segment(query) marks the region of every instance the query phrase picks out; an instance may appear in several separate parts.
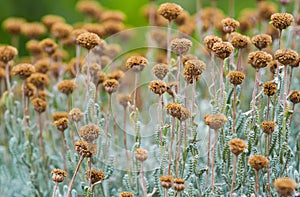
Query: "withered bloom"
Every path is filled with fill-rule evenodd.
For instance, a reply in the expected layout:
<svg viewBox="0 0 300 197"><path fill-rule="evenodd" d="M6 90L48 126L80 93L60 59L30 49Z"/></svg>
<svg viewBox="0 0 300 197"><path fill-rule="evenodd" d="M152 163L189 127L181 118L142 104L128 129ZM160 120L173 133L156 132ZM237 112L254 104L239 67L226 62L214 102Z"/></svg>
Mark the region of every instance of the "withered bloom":
<svg viewBox="0 0 300 197"><path fill-rule="evenodd" d="M31 74L35 72L35 69L33 65L32 64L22 63L20 64L19 64L13 67L12 72L13 74L18 76L23 80L27 79Z"/></svg>
<svg viewBox="0 0 300 197"><path fill-rule="evenodd" d="M212 129L216 130L222 128L225 123L226 121L227 123L227 119L225 115L221 114L207 114L204 116L205 124L207 125Z"/></svg>
<svg viewBox="0 0 300 197"><path fill-rule="evenodd" d="M274 13L276 14L272 14L271 18L271 22L270 23L277 29L281 30L285 29L293 23L294 19L292 15L287 13Z"/></svg>
<svg viewBox="0 0 300 197"><path fill-rule="evenodd" d="M239 71L232 71L228 73L227 77L229 78L231 84L232 83L234 85L238 85L242 84L242 83L245 78L245 74Z"/></svg>
<svg viewBox="0 0 300 197"><path fill-rule="evenodd" d="M257 49L261 50L265 48L269 45L272 44L272 37L270 35L266 34L261 34L253 36L251 40L252 44L254 44L256 48L259 48Z"/></svg>
<svg viewBox="0 0 300 197"><path fill-rule="evenodd" d="M229 143L230 150L233 154L238 155L242 153L243 153L243 152L247 147L247 145L245 141L241 139L237 138L233 138L235 139L232 139Z"/></svg>
<svg viewBox="0 0 300 197"><path fill-rule="evenodd" d="M64 80L59 83L58 84L58 90L63 93L67 95L72 94L73 92L76 87L76 83L72 80Z"/></svg>
<svg viewBox="0 0 300 197"><path fill-rule="evenodd" d="M268 134L272 134L273 133L275 129L276 123L272 121L263 121L260 125L262 128L264 133Z"/></svg>
<svg viewBox="0 0 300 197"><path fill-rule="evenodd" d="M150 81L148 88L149 86L149 88L152 92L156 94L161 95L167 90L166 83L163 81L159 80L155 80L151 82Z"/></svg>
<svg viewBox="0 0 300 197"><path fill-rule="evenodd" d="M265 52L261 51L255 51L257 52L253 52L249 53L248 58L248 63L250 63L254 68L259 69L267 66L270 61L272 60L272 56L269 54Z"/></svg>
<svg viewBox="0 0 300 197"><path fill-rule="evenodd" d="M293 179L286 177L282 177L277 179L276 179L273 184L276 189L277 193L280 195L285 197L288 196L295 194L295 189L297 188L297 184L296 183Z"/></svg>
<svg viewBox="0 0 300 197"><path fill-rule="evenodd" d="M141 56L131 56L131 57L127 59L126 63L126 67L129 69L131 69L135 72L139 72L143 70L145 66L149 65L148 64L148 60L145 58Z"/></svg>
<svg viewBox="0 0 300 197"><path fill-rule="evenodd" d="M89 124L91 125L86 125L80 128L79 132L79 136L83 139L88 142L92 142L98 138L100 134L100 127L98 127L98 126L94 124Z"/></svg>
<svg viewBox="0 0 300 197"><path fill-rule="evenodd" d="M262 168L266 168L268 165L269 164L269 160L265 157L261 155L252 155L251 157L250 155L249 161L248 161L252 168L253 168L258 171L262 169Z"/></svg>
<svg viewBox="0 0 300 197"><path fill-rule="evenodd" d="M113 79L109 79L103 82L103 84L104 90L110 94L117 91L118 85L119 87L119 82L117 80Z"/></svg>
<svg viewBox="0 0 300 197"><path fill-rule="evenodd" d="M212 50L216 55L218 57L221 59L224 59L230 56L231 53L233 52L234 48L231 43L227 42L216 42L213 46Z"/></svg>
<svg viewBox="0 0 300 197"><path fill-rule="evenodd" d="M35 111L37 111L39 113L45 112L47 107L47 102L39 98L36 98L32 100L32 103L34 107Z"/></svg>
<svg viewBox="0 0 300 197"><path fill-rule="evenodd" d="M53 181L58 183L62 182L67 175L66 171L59 169L55 169L57 168L53 169L51 173L52 175L52 179Z"/></svg>
<svg viewBox="0 0 300 197"><path fill-rule="evenodd" d="M171 50L174 53L178 56L184 55L187 54L187 53L191 47L192 46L192 42L189 40L185 38L176 38L172 40L170 44Z"/></svg>
<svg viewBox="0 0 300 197"><path fill-rule="evenodd" d="M298 57L298 53L296 51L287 49L286 50L284 49L279 49L275 52L274 57L275 59L282 64L286 66L291 64L296 61L297 61Z"/></svg>
<svg viewBox="0 0 300 197"><path fill-rule="evenodd" d="M169 72L169 68L168 65L164 64L156 64L154 67L153 65L152 72L158 79L163 80L163 79L167 74Z"/></svg>
<svg viewBox="0 0 300 197"><path fill-rule="evenodd" d="M223 31L226 33L231 33L235 31L237 27L238 28L240 26L239 22L235 20L232 18L226 18L222 20L221 21L221 22L223 26Z"/></svg>
<svg viewBox="0 0 300 197"><path fill-rule="evenodd" d="M182 7L177 4L173 3L165 3L160 5L157 12L159 13L157 14L159 14L165 18L170 21L176 19L183 11Z"/></svg>
<svg viewBox="0 0 300 197"><path fill-rule="evenodd" d="M84 48L88 49L89 50L93 49L93 48L101 43L101 39L100 38L97 34L88 32L84 33L83 33L78 36L76 40L78 44Z"/></svg>
<svg viewBox="0 0 300 197"><path fill-rule="evenodd" d="M266 82L263 84L264 94L268 96L273 96L277 91L277 83L269 81L267 82Z"/></svg>

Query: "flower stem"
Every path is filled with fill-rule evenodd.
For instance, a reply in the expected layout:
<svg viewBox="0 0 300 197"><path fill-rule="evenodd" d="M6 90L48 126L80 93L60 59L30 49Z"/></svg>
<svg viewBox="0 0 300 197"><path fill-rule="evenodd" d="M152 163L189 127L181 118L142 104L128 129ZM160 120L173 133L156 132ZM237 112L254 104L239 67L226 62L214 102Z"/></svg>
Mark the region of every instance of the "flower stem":
<svg viewBox="0 0 300 197"><path fill-rule="evenodd" d="M287 94L291 93L290 92L292 82L293 72L293 68L295 67L291 67L289 78L289 82Z"/></svg>
<svg viewBox="0 0 300 197"><path fill-rule="evenodd" d="M255 181L255 196L258 196L259 186L259 176L258 175L259 171L257 170L255 170L255 178L256 176Z"/></svg>
<svg viewBox="0 0 300 197"><path fill-rule="evenodd" d="M217 96L216 95L216 91L215 78L214 62L214 54L212 51L210 54L210 63L211 73L212 83L213 93L213 97Z"/></svg>
<svg viewBox="0 0 300 197"><path fill-rule="evenodd" d="M9 75L9 66L7 61L5 64L6 78L6 80L8 92L9 94L11 91L11 87Z"/></svg>
<svg viewBox="0 0 300 197"><path fill-rule="evenodd" d="M232 185L231 183L230 197L232 197L232 194L234 189L236 176L236 172L237 160L238 156L236 155L234 155L233 168Z"/></svg>
<svg viewBox="0 0 300 197"><path fill-rule="evenodd" d="M269 118L269 114L270 108L269 110L270 106L270 96L268 96L267 105L266 119L267 122Z"/></svg>
<svg viewBox="0 0 300 197"><path fill-rule="evenodd" d="M252 122L254 121L255 111L256 100L255 97L256 99L256 94L258 86L259 71L261 70L257 69L256 70L255 77L255 81L252 97L252 102L251 100L252 106Z"/></svg>
<svg viewBox="0 0 300 197"><path fill-rule="evenodd" d="M224 88L223 77L224 72L223 67L224 61L225 60L221 59L220 64L220 75L219 79L220 85L220 108L221 108L223 101Z"/></svg>
<svg viewBox="0 0 300 197"><path fill-rule="evenodd" d="M89 176L88 177L89 187L92 188L92 184L91 180L92 170L91 172L92 168L92 157L89 157L88 160L88 164Z"/></svg>
<svg viewBox="0 0 300 197"><path fill-rule="evenodd" d="M180 80L181 70L181 61L182 57L180 54L178 57L178 64L177 79L177 86L178 84L177 92L175 93L180 94L181 90Z"/></svg>
<svg viewBox="0 0 300 197"><path fill-rule="evenodd" d="M54 185L53 193L52 197L55 197L56 195L56 191L58 186L58 182L55 182L55 187Z"/></svg>
<svg viewBox="0 0 300 197"><path fill-rule="evenodd" d="M173 144L175 132L175 119L176 118L172 117L172 121L171 132L171 136L170 145L169 152L170 150L169 155L168 171L168 175L171 175L171 165L173 150Z"/></svg>
<svg viewBox="0 0 300 197"><path fill-rule="evenodd" d="M234 95L233 106L232 111L233 115L231 116L233 116L232 131L233 134L236 134L235 123L236 125L236 107L237 99L237 95L236 91L237 87L238 86L234 85Z"/></svg>
<svg viewBox="0 0 300 197"><path fill-rule="evenodd" d="M81 51L80 45L77 44L76 47L76 69L75 67L76 71L76 81L78 78L78 76L80 72L80 49Z"/></svg>
<svg viewBox="0 0 300 197"><path fill-rule="evenodd" d="M212 171L211 176L211 187L213 195L214 193L214 177L215 179L214 175L215 171L214 172L215 160L216 151L217 143L218 135L218 131L219 130L215 129L214 141L213 148L212 158L211 171Z"/></svg>
<svg viewBox="0 0 300 197"><path fill-rule="evenodd" d="M108 131L110 119L111 102L111 95L109 92L108 97L108 106L106 116L105 130L106 138L106 145L108 145Z"/></svg>
<svg viewBox="0 0 300 197"><path fill-rule="evenodd" d="M43 133L42 122L41 117L41 113L38 113L37 119L38 123L39 131L39 142L41 154L44 162L45 162L45 151L44 146Z"/></svg>
<svg viewBox="0 0 300 197"><path fill-rule="evenodd" d="M204 187L205 189L208 183L209 177L210 159L210 149L211 143L210 145L211 139L211 134L210 127L208 131L208 135L207 148L208 146L207 155L207 168L208 168L206 172L206 180L205 187Z"/></svg>
<svg viewBox="0 0 300 197"><path fill-rule="evenodd" d="M284 96L283 100L284 104L284 108L283 113L285 113L287 104L287 74L288 76L287 69L288 68L285 64L284 69L284 89L283 98Z"/></svg>
<svg viewBox="0 0 300 197"><path fill-rule="evenodd" d="M242 49L238 49L238 58L236 70L239 71L240 71L241 67L240 69L240 65L242 60L242 55L241 51L242 53Z"/></svg>
<svg viewBox="0 0 300 197"><path fill-rule="evenodd" d="M85 156L81 155L76 167L75 171L71 180L69 184L67 193L67 197L70 197L72 186L75 180L75 178L78 172L80 166L84 158L84 157Z"/></svg>
<svg viewBox="0 0 300 197"><path fill-rule="evenodd" d="M22 83L22 98L23 108L23 112L24 120L26 127L29 127L29 117L28 117L29 115L27 114L26 99L25 92L25 88L26 80L23 80Z"/></svg>
<svg viewBox="0 0 300 197"><path fill-rule="evenodd" d="M171 31L172 21L170 20L168 20L168 24L167 35L167 62L169 69L171 66L170 62L171 56L171 50L170 43L171 35Z"/></svg>
<svg viewBox="0 0 300 197"><path fill-rule="evenodd" d="M182 127L182 123L180 120L179 129L177 132L178 138L177 144L177 148L176 163L176 170L175 172L177 178L179 174L179 163L181 152L181 133Z"/></svg>
<svg viewBox="0 0 300 197"><path fill-rule="evenodd" d="M144 166L144 162L141 162L141 176L142 182L141 180L142 184L142 189L145 197L146 196L147 196L146 179L145 180Z"/></svg>
<svg viewBox="0 0 300 197"><path fill-rule="evenodd" d="M68 150L65 136L64 131L61 132L62 136L63 145L62 148L62 155L63 159L64 169L67 173L68 170L67 169L66 161L66 157L65 152Z"/></svg>

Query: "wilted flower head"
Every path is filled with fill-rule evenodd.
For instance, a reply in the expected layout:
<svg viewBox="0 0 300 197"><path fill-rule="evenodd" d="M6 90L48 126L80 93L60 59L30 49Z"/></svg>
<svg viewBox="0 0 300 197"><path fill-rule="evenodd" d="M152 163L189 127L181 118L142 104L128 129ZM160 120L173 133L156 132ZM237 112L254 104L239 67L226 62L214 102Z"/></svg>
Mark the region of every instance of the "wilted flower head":
<svg viewBox="0 0 300 197"><path fill-rule="evenodd" d="M282 64L286 66L289 65L298 60L298 53L296 51L287 49L279 49L275 52L274 57L275 59Z"/></svg>
<svg viewBox="0 0 300 197"><path fill-rule="evenodd" d="M119 85L119 82L117 80L113 79L107 79L109 80L105 80L103 83L104 90L110 94L114 92L116 92L117 89Z"/></svg>
<svg viewBox="0 0 300 197"><path fill-rule="evenodd" d="M64 132L64 129L65 131L68 127L68 122L69 124L68 118L62 117L64 118L57 119L59 120L54 121L54 125L56 126L58 130Z"/></svg>
<svg viewBox="0 0 300 197"><path fill-rule="evenodd" d="M49 79L47 75L39 73L34 73L28 78L28 82L31 83L36 86L37 89L44 89L49 83Z"/></svg>
<svg viewBox="0 0 300 197"><path fill-rule="evenodd" d="M199 60L188 60L184 65L184 75L188 75L193 76L201 75L206 69L206 65L203 61Z"/></svg>
<svg viewBox="0 0 300 197"><path fill-rule="evenodd" d="M135 151L135 158L140 161L143 162L146 160L147 160L148 157L147 153L149 152L146 150L141 148L137 148Z"/></svg>
<svg viewBox="0 0 300 197"><path fill-rule="evenodd" d="M21 32L21 27L25 22L26 24L26 20L22 18L12 17L10 17L5 20L4 21L2 24L3 28L11 34L14 35L19 35Z"/></svg>
<svg viewBox="0 0 300 197"><path fill-rule="evenodd" d="M174 98L175 98L178 85L177 86L177 82L169 82L171 83L167 83L167 93Z"/></svg>
<svg viewBox="0 0 300 197"><path fill-rule="evenodd" d="M236 48L241 49L247 47L250 42L250 40L248 36L240 35L242 34L237 33L234 32L233 34L232 32L232 36L230 40L231 44Z"/></svg>
<svg viewBox="0 0 300 197"><path fill-rule="evenodd" d="M93 48L101 43L101 39L100 38L97 34L88 32L84 33L83 33L78 36L76 40L77 42L80 46L89 50L93 49Z"/></svg>
<svg viewBox="0 0 300 197"><path fill-rule="evenodd" d="M176 178L173 180L174 184L174 190L178 192L180 192L184 190L185 188L184 182L185 183L184 179Z"/></svg>
<svg viewBox="0 0 300 197"><path fill-rule="evenodd" d="M132 99L130 95L120 94L119 93L118 99L119 103L124 107L127 107L132 101Z"/></svg>
<svg viewBox="0 0 300 197"><path fill-rule="evenodd" d="M271 81L267 81L269 82L266 82L263 84L264 94L268 96L273 96L277 91L277 83Z"/></svg>
<svg viewBox="0 0 300 197"><path fill-rule="evenodd" d="M57 15L53 15L49 14L50 15L46 15L42 17L42 23L50 30L52 26L56 23L64 23L65 21L66 20L62 17Z"/></svg>
<svg viewBox="0 0 300 197"><path fill-rule="evenodd" d="M62 182L67 175L66 171L59 169L55 169L57 168L53 169L51 173L52 175L52 179L53 181L58 183Z"/></svg>
<svg viewBox="0 0 300 197"><path fill-rule="evenodd" d="M234 85L238 85L242 84L242 83L245 78L245 74L239 71L232 71L228 73L227 77L229 78L231 84L232 83Z"/></svg>
<svg viewBox="0 0 300 197"><path fill-rule="evenodd" d="M264 133L268 134L272 134L273 133L275 129L276 123L272 121L263 121L260 125L262 128Z"/></svg>
<svg viewBox="0 0 300 197"><path fill-rule="evenodd" d="M82 140L78 140L80 141L75 142L74 147L75 145L75 150L77 153L78 154L84 157L91 157L97 153L97 146L95 144Z"/></svg>
<svg viewBox="0 0 300 197"><path fill-rule="evenodd" d="M270 35L266 34L261 34L253 36L251 40L252 44L254 44L256 48L260 49L261 50L265 48L269 45L272 44L272 37Z"/></svg>
<svg viewBox="0 0 300 197"><path fill-rule="evenodd" d="M100 134L100 127L96 126L98 125L93 124L89 124L89 125L82 126L79 131L79 136L83 139L88 142L92 142L98 138Z"/></svg>
<svg viewBox="0 0 300 197"><path fill-rule="evenodd" d="M186 62L190 60L196 60L197 58L198 57L192 54L187 54L181 57L183 58L181 60L183 65L185 65Z"/></svg>
<svg viewBox="0 0 300 197"><path fill-rule="evenodd" d="M153 80L155 81L151 81L149 84L149 86L148 86L151 91L156 94L161 95L167 90L166 83L164 81L158 80Z"/></svg>
<svg viewBox="0 0 300 197"><path fill-rule="evenodd" d="M120 197L133 197L133 193L131 192L121 192L119 196Z"/></svg>
<svg viewBox="0 0 300 197"><path fill-rule="evenodd" d="M78 11L86 16L91 17L96 19L100 19L101 17L101 13L102 9L100 4L99 3L99 2L92 0L80 0L76 5L76 7Z"/></svg>
<svg viewBox="0 0 300 197"><path fill-rule="evenodd" d="M42 50L50 56L54 53L57 47L57 44L54 42L55 41L49 38L45 38L47 39L42 39L44 40L40 41L39 45Z"/></svg>
<svg viewBox="0 0 300 197"><path fill-rule="evenodd" d="M26 82L25 84L24 91L25 96L29 98L35 95L36 93L36 87L31 83Z"/></svg>
<svg viewBox="0 0 300 197"><path fill-rule="evenodd" d="M103 181L105 177L105 175L103 171L99 170L92 169L91 171L87 170L85 174L86 174L86 178L88 181L91 177L91 182L92 184L96 183L100 181Z"/></svg>
<svg viewBox="0 0 300 197"><path fill-rule="evenodd" d="M262 168L266 168L268 165L269 164L269 160L265 157L261 155L252 155L251 157L250 155L249 161L248 161L252 168L253 168L258 171L262 169Z"/></svg>
<svg viewBox="0 0 300 197"><path fill-rule="evenodd" d="M231 33L235 31L239 26L240 25L238 21L237 21L232 18L226 18L221 21L221 22L223 26L223 31L227 33Z"/></svg>
<svg viewBox="0 0 300 197"><path fill-rule="evenodd" d="M227 122L227 119L225 115L221 114L207 114L204 116L205 124L207 125L212 129L216 130L222 128L225 122Z"/></svg>
<svg viewBox="0 0 300 197"><path fill-rule="evenodd" d="M272 56L269 54L263 51L255 51L257 52L253 52L249 53L248 58L248 63L252 65L255 69L259 69L267 66L270 61L272 60Z"/></svg>
<svg viewBox="0 0 300 197"><path fill-rule="evenodd" d="M157 78L161 80L166 76L169 71L169 69L168 65L164 64L156 64L154 67L153 65L152 72Z"/></svg>
<svg viewBox="0 0 300 197"><path fill-rule="evenodd" d="M296 104L300 102L300 91L299 90L296 90L292 91L289 95L289 100L294 104Z"/></svg>
<svg viewBox="0 0 300 197"><path fill-rule="evenodd" d="M18 50L15 47L11 46L0 46L0 61L4 62L5 63L9 62L10 61L18 54Z"/></svg>
<svg viewBox="0 0 300 197"><path fill-rule="evenodd" d="M243 153L243 152L247 147L247 145L245 141L241 139L237 138L233 138L229 143L230 150L233 154L238 155L242 153Z"/></svg>
<svg viewBox="0 0 300 197"><path fill-rule="evenodd" d="M13 67L12 72L13 74L18 76L22 79L24 80L28 78L31 74L35 72L35 67L31 64L26 63L23 63L19 64Z"/></svg>
<svg viewBox="0 0 300 197"><path fill-rule="evenodd" d="M293 23L294 19L292 15L287 13L274 13L276 14L272 14L271 18L271 22L270 23L277 29L281 30L285 29Z"/></svg>
<svg viewBox="0 0 300 197"><path fill-rule="evenodd" d="M143 70L145 66L149 65L148 64L148 60L145 58L141 56L131 56L131 57L127 59L126 63L126 67L129 69L131 69L135 72L139 72Z"/></svg>
<svg viewBox="0 0 300 197"><path fill-rule="evenodd" d="M21 32L26 36L32 39L35 39L41 36L46 33L46 29L44 25L38 22L34 22L30 23L24 23L21 28Z"/></svg>
<svg viewBox="0 0 300 197"><path fill-rule="evenodd" d="M165 108L169 114L175 118L180 119L178 120L183 121L185 120L191 116L190 112L185 108L180 105L182 104L172 102L170 103L168 103L168 104Z"/></svg>
<svg viewBox="0 0 300 197"><path fill-rule="evenodd" d="M212 50L216 55L218 57L221 59L224 59L230 56L231 53L233 52L234 48L231 43L227 42L223 42L223 41L221 42L217 42L213 45Z"/></svg>
<svg viewBox="0 0 300 197"><path fill-rule="evenodd" d="M124 72L120 70L115 70L117 71L114 71L108 74L107 77L109 79L114 79L118 81L122 78L123 78L125 74L124 73Z"/></svg>
<svg viewBox="0 0 300 197"><path fill-rule="evenodd" d="M67 95L72 94L74 90L76 87L76 83L72 80L64 80L58 83L58 90L63 93Z"/></svg>
<svg viewBox="0 0 300 197"><path fill-rule="evenodd" d="M73 108L69 113L70 118L74 121L77 122L79 122L83 116L83 115L82 111L78 108Z"/></svg>
<svg viewBox="0 0 300 197"><path fill-rule="evenodd" d="M54 121L56 121L62 118L68 118L68 113L66 112L60 111L62 112L56 112L51 115L51 119Z"/></svg>
<svg viewBox="0 0 300 197"><path fill-rule="evenodd" d="M172 40L170 44L171 50L173 52L178 56L184 55L187 54L187 53L191 47L192 46L192 42L189 40L185 38L176 38Z"/></svg>
<svg viewBox="0 0 300 197"><path fill-rule="evenodd" d="M260 3L259 1L258 8L258 15L261 20L269 21L268 20L270 19L271 15L275 13L277 11L277 7L275 3L266 1L261 1Z"/></svg>
<svg viewBox="0 0 300 197"><path fill-rule="evenodd" d="M170 21L176 19L183 11L182 7L180 5L173 3L163 3L165 4L161 4L158 9L158 14L159 14L165 18Z"/></svg>
<svg viewBox="0 0 300 197"><path fill-rule="evenodd" d="M29 53L34 56L36 57L40 57L42 56L42 52L43 52L39 44L39 41L35 40L30 40L26 43L26 47Z"/></svg>
<svg viewBox="0 0 300 197"><path fill-rule="evenodd" d="M208 35L210 36L206 36L204 39L205 46L210 50L212 50L214 44L218 42L222 42L222 39L218 37L213 35Z"/></svg>
<svg viewBox="0 0 300 197"><path fill-rule="evenodd" d="M166 189L168 189L172 187L173 183L173 179L171 175L166 175L168 176L161 176L160 179L161 186Z"/></svg>
<svg viewBox="0 0 300 197"><path fill-rule="evenodd" d="M293 179L286 177L283 177L276 179L273 184L276 189L277 193L282 196L286 197L287 196L293 195L295 192L296 187L297 189L297 185L296 183Z"/></svg>
<svg viewBox="0 0 300 197"><path fill-rule="evenodd" d="M32 100L32 103L34 107L35 111L37 111L39 113L45 112L47 107L47 102L40 98L36 98Z"/></svg>
<svg viewBox="0 0 300 197"><path fill-rule="evenodd" d="M64 39L68 38L71 33L73 29L74 28L70 25L65 23L59 22L60 23L56 23L52 25L51 30L52 35L56 38L61 40Z"/></svg>

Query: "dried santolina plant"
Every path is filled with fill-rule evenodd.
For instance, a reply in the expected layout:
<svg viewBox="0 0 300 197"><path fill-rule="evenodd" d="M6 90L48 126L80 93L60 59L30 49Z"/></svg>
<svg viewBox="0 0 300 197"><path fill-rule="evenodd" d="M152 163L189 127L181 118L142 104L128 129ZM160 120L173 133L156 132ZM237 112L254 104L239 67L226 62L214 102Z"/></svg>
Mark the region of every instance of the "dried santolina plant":
<svg viewBox="0 0 300 197"><path fill-rule="evenodd" d="M60 169L54 168L56 169L53 169L51 173L52 175L52 179L55 183L54 190L53 188L53 193L52 197L55 197L56 195L56 191L58 186L58 182L59 183L63 182L64 179L67 175L66 171Z"/></svg>

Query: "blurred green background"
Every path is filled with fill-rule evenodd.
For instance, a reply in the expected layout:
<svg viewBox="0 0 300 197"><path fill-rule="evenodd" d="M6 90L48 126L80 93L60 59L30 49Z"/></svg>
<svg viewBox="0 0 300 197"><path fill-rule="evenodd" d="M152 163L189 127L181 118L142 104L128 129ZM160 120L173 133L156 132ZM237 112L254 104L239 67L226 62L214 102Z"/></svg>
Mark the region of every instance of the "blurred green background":
<svg viewBox="0 0 300 197"><path fill-rule="evenodd" d="M76 10L75 6L78 0L0 0L0 20L1 24L8 17L15 16L19 17L23 17L27 19L27 21L40 21L41 17L47 14L54 14L63 16L66 20L70 24L82 21L84 17ZM146 0L98 0L102 6L111 9L121 10L125 13L127 17L126 24L133 26L142 26L147 25L146 19L142 15L141 8L150 1ZM158 5L165 2L172 2L180 4L183 8L187 10L193 15L196 11L196 5L198 0L158 0L154 2ZM256 0L235 0L235 14L237 18L239 11L247 7L252 8L256 8ZM3 31L1 27L0 34L0 44L10 44L10 37L7 32ZM222 9L226 13L228 13L228 0L217 0L217 6ZM201 0L203 7L209 6L211 2L210 0ZM273 2L277 2L277 0L272 0ZM21 37L21 41L25 39Z"/></svg>

